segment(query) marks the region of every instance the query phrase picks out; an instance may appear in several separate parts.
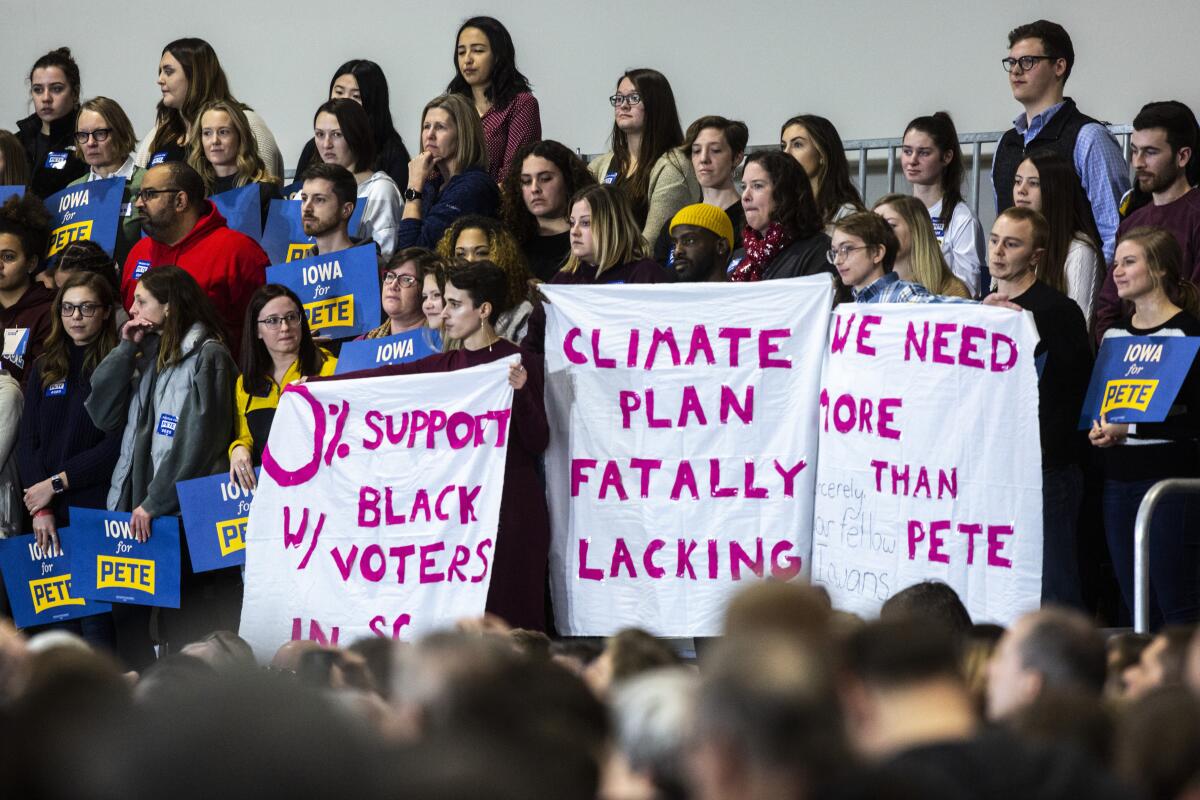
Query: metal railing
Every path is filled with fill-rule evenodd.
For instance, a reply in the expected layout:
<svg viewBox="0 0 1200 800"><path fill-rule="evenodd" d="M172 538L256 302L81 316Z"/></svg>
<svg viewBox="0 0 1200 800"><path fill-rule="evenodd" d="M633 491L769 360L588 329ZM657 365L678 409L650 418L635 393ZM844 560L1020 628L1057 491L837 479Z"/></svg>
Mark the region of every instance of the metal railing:
<svg viewBox="0 0 1200 800"><path fill-rule="evenodd" d="M1134 535L1134 630L1138 633L1149 633L1149 591L1150 585L1149 564L1150 525L1157 506L1166 495L1188 492L1200 492L1200 478L1173 478L1160 481L1152 486L1140 503L1135 522Z"/></svg>

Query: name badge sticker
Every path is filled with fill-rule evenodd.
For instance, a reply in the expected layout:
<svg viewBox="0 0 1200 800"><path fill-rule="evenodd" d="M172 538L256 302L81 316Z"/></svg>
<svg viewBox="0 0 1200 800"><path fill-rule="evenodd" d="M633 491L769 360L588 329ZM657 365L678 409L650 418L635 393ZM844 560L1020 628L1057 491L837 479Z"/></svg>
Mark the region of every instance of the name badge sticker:
<svg viewBox="0 0 1200 800"><path fill-rule="evenodd" d="M69 154L65 151L50 151L47 156L44 166L49 169L61 170L65 168Z"/></svg>
<svg viewBox="0 0 1200 800"><path fill-rule="evenodd" d="M132 276L134 280L138 280L150 267L151 262L149 260L139 259L135 265Z"/></svg>
<svg viewBox="0 0 1200 800"><path fill-rule="evenodd" d="M161 164L165 162L167 157L167 151L160 151L153 154L149 162L149 166L153 166Z"/></svg>
<svg viewBox="0 0 1200 800"><path fill-rule="evenodd" d="M613 171L608 173L604 176L603 183L607 184L611 184L615 183L618 177L618 173L615 171Z"/></svg>
<svg viewBox="0 0 1200 800"><path fill-rule="evenodd" d="M45 388L45 397L53 397L64 396L66 393L66 385L65 380L61 380Z"/></svg>
<svg viewBox="0 0 1200 800"><path fill-rule="evenodd" d="M29 332L29 328L5 328L4 333L3 351L0 355L15 362L15 358L22 358L25 354L28 341Z"/></svg>
<svg viewBox="0 0 1200 800"><path fill-rule="evenodd" d="M176 430L178 419L177 417L169 414L163 413L159 418L156 430L157 434L173 438Z"/></svg>
<svg viewBox="0 0 1200 800"><path fill-rule="evenodd" d="M129 218L133 216L134 207L132 201L127 203L121 203L120 216L124 218Z"/></svg>

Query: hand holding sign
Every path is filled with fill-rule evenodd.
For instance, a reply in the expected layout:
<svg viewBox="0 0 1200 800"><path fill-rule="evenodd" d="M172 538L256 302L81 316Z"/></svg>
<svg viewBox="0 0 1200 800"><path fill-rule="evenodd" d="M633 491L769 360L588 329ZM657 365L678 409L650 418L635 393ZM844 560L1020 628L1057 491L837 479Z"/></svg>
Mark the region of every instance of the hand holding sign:
<svg viewBox="0 0 1200 800"><path fill-rule="evenodd" d="M1094 446L1105 448L1123 443L1128 434L1128 425L1119 423L1108 423L1102 413L1100 419L1093 422L1093 427L1089 433L1089 439Z"/></svg>
<svg viewBox="0 0 1200 800"><path fill-rule="evenodd" d="M150 537L152 517L139 505L132 513L130 523L130 531L139 543L146 543Z"/></svg>
<svg viewBox="0 0 1200 800"><path fill-rule="evenodd" d="M248 491L254 491L257 487L250 451L243 445L239 445L233 449L230 458L230 468L229 477L230 481L238 484L241 489Z"/></svg>

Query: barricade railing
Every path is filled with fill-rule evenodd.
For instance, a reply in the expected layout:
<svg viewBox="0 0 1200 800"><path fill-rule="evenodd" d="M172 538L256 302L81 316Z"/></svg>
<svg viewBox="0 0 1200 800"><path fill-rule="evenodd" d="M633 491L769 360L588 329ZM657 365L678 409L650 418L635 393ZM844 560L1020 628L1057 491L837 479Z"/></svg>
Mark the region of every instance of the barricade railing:
<svg viewBox="0 0 1200 800"><path fill-rule="evenodd" d="M1150 587L1149 562L1150 528L1154 513L1164 497L1173 494L1191 492L1200 493L1200 478L1173 478L1160 481L1152 486L1140 503L1135 522L1134 535L1134 629L1136 633L1149 633L1149 591Z"/></svg>

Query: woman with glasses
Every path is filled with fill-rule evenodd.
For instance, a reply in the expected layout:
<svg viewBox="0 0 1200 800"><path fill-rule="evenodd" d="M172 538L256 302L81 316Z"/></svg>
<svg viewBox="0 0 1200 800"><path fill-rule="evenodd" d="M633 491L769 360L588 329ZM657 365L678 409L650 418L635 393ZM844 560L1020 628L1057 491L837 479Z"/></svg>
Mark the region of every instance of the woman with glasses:
<svg viewBox="0 0 1200 800"><path fill-rule="evenodd" d="M687 154L682 148L684 140L672 89L666 77L655 69L628 70L618 81L616 93L608 99L614 110L614 123L611 134L612 150L589 163L589 169L599 182L616 186L626 194L643 237L649 243L656 242L662 230L678 210L700 196L700 189Z"/></svg>
<svg viewBox="0 0 1200 800"><path fill-rule="evenodd" d="M119 458L112 475L107 500L108 510L131 512L130 534L139 541L149 540L153 520L180 514L175 483L226 471L229 434L235 429L234 396L238 370L224 342L223 324L207 295L189 273L178 266L163 266L145 271L136 284L130 319L121 329L119 343L92 372L92 392L85 405L94 424L103 431L123 431ZM181 536L180 609L160 609L158 632L164 655L214 630L236 630L240 620L241 580L238 568L192 573L185 537ZM119 653L131 669L142 669L155 658L149 631L150 609L146 606L114 604L113 614Z"/></svg>
<svg viewBox="0 0 1200 800"><path fill-rule="evenodd" d="M821 216L826 233L832 235L833 223L850 214L866 210L859 192L852 183L842 140L834 125L826 118L810 114L802 114L787 120L781 128L781 149L800 164L807 176L811 186L811 192Z"/></svg>
<svg viewBox="0 0 1200 800"><path fill-rule="evenodd" d="M35 112L17 123L17 136L23 147L30 178L30 187L34 194L43 199L61 190L86 172L86 165L70 156L75 149L73 138L76 112L81 94L81 82L79 68L68 47L60 47L39 58L29 73L30 99Z"/></svg>
<svg viewBox="0 0 1200 800"><path fill-rule="evenodd" d="M428 324L422 300L423 281L422 270L428 265L445 263L438 254L424 248L412 247L397 251L387 263L382 276L381 304L385 319L380 326L357 338L362 339L384 338L406 332L420 329Z"/></svg>
<svg viewBox="0 0 1200 800"><path fill-rule="evenodd" d="M540 110L528 80L516 67L514 46L510 34L501 22L491 17L479 16L466 20L460 27L456 37L455 60L456 75L447 87L446 92L462 95L474 104L483 128L490 175L498 184L504 180L517 153L523 146L541 138Z"/></svg>
<svg viewBox="0 0 1200 800"><path fill-rule="evenodd" d="M333 374L337 361L329 352L314 342L300 300L290 288L277 284L267 284L255 292L247 309L241 353L241 374L237 382L235 398L236 420L235 437L229 447L230 479L246 490L256 489L254 469L259 466L282 391L287 386L303 377Z"/></svg>
<svg viewBox="0 0 1200 800"><path fill-rule="evenodd" d="M746 158L742 176L744 185L742 203L746 224L742 237L742 247L734 252L730 268L730 279L734 281L755 281L811 275L833 271L827 259L831 238L824 231L825 222L815 202L809 178L796 159L779 151L760 151Z"/></svg>
<svg viewBox="0 0 1200 800"><path fill-rule="evenodd" d="M93 181L122 176L126 181L122 198L121 219L112 257L117 264L123 264L130 250L142 235L141 226L133 207L133 201L140 189L145 170L134 163L133 154L137 141L132 124L119 104L110 98L99 96L83 102L76 118L74 137L77 153L90 168L87 174L71 182L70 186L80 185Z"/></svg>

